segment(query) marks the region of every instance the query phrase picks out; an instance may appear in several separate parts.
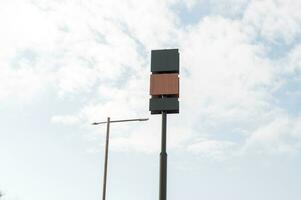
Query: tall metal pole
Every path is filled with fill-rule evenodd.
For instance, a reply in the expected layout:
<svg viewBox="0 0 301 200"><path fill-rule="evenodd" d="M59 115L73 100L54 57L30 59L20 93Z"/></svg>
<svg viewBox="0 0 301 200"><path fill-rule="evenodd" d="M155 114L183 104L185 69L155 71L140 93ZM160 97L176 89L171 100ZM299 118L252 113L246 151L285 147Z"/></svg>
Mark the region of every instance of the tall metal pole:
<svg viewBox="0 0 301 200"><path fill-rule="evenodd" d="M161 144L160 163L160 174L159 193L159 200L166 200L167 194L167 161L166 142L166 133L167 119L167 115L166 111L162 111L162 133Z"/></svg>
<svg viewBox="0 0 301 200"><path fill-rule="evenodd" d="M161 142L160 165L159 195L159 200L167 200L167 161L166 144L167 114L175 113L179 113L179 100L178 102L179 94L179 53L178 49L159 49L157 50L151 50L151 64L150 87L150 93L151 97L149 101L149 111L151 111L151 114L162 114L162 137Z"/></svg>
<svg viewBox="0 0 301 200"><path fill-rule="evenodd" d="M104 171L103 188L103 195L102 200L105 200L106 198L106 187L107 173L108 157L109 140L110 123L110 117L108 117L107 120L107 128L106 139L105 154Z"/></svg>
<svg viewBox="0 0 301 200"><path fill-rule="evenodd" d="M131 119L119 120L110 120L110 116L109 118L108 116L107 121L97 122L92 123L92 125L108 124L107 125L106 141L105 150L105 156L104 169L103 186L103 195L102 200L105 200L106 198L106 189L107 175L108 157L109 142L110 124L113 123L127 122L140 121L146 121L150 119L146 118Z"/></svg>

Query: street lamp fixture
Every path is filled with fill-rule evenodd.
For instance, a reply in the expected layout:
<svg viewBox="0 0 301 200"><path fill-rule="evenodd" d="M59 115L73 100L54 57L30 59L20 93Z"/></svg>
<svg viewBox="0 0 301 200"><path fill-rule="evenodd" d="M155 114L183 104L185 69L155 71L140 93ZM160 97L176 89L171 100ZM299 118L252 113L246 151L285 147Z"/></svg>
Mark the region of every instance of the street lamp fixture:
<svg viewBox="0 0 301 200"><path fill-rule="evenodd" d="M106 198L106 189L107 175L108 157L109 140L110 124L113 123L125 122L142 121L146 121L150 119L146 118L131 119L119 120L110 120L110 116L109 118L108 116L107 121L97 122L92 123L92 125L108 124L107 125L106 139L105 152L104 170L103 187L103 193L102 200L105 200Z"/></svg>

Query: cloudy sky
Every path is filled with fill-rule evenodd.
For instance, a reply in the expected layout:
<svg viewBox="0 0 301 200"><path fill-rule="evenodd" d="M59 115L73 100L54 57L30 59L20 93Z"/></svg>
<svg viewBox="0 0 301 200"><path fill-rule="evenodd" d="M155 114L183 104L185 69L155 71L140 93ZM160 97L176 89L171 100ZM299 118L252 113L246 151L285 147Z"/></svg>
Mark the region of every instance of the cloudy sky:
<svg viewBox="0 0 301 200"><path fill-rule="evenodd" d="M3 200L95 200L101 198L104 151L105 126L91 126L90 122L106 120L108 116L114 119L149 117L149 122L135 122L124 124L114 124L111 129L108 186L108 200L158 200L158 189L160 138L160 115L151 116L148 110L150 63L150 53L152 49L179 48L181 77L180 115L168 115L168 198L174 200L243 200L299 200L301 195L301 105L301 1L297 0L90 0L0 0L0 180L0 189L5 195Z"/></svg>

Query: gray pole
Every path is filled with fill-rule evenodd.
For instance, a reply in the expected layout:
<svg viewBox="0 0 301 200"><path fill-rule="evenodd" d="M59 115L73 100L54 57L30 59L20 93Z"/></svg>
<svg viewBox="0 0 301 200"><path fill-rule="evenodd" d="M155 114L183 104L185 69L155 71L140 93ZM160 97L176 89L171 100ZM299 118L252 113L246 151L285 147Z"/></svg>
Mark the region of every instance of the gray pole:
<svg viewBox="0 0 301 200"><path fill-rule="evenodd" d="M108 158L109 140L110 124L113 123L125 122L140 121L146 121L150 119L146 118L133 119L119 120L110 120L110 116L109 118L108 116L107 121L97 122L92 123L92 125L96 125L105 124L106 122L107 126L106 140L105 151L105 156L104 169L103 186L103 196L102 200L105 200L106 198L106 190L107 174Z"/></svg>
<svg viewBox="0 0 301 200"><path fill-rule="evenodd" d="M160 171L159 196L159 200L166 200L167 192L167 162L166 143L166 132L167 116L166 111L163 111L162 114L162 135L161 144L160 163Z"/></svg>
<svg viewBox="0 0 301 200"><path fill-rule="evenodd" d="M106 188L107 172L108 159L108 155L109 139L110 123L110 117L108 117L107 120L107 128L106 139L105 154L104 171L103 188L103 196L102 200L105 200L106 198Z"/></svg>

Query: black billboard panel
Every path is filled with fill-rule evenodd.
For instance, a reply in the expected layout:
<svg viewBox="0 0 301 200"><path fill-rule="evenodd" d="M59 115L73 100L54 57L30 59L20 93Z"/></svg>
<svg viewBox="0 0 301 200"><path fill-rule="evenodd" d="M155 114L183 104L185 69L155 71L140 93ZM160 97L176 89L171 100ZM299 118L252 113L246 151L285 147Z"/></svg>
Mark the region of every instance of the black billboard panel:
<svg viewBox="0 0 301 200"><path fill-rule="evenodd" d="M154 73L179 73L179 54L178 49L165 49L161 50L152 50L151 55L151 72Z"/></svg>

